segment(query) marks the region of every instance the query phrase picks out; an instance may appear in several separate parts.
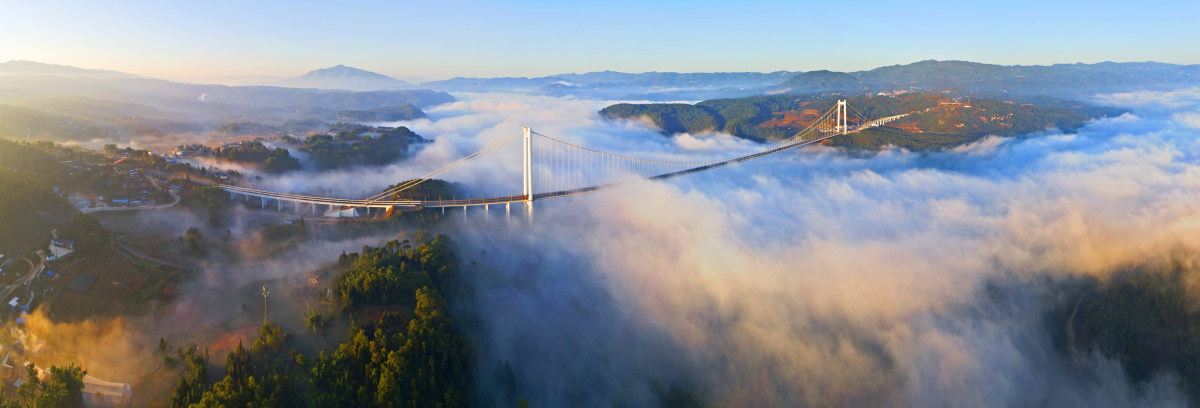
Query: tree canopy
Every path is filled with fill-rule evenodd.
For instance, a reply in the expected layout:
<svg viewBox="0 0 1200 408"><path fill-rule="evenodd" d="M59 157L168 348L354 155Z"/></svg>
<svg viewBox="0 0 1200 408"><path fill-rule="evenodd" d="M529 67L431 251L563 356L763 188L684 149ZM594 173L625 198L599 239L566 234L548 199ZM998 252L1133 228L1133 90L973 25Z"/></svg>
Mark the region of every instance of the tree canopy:
<svg viewBox="0 0 1200 408"><path fill-rule="evenodd" d="M457 265L450 240L441 234L430 239L420 233L417 242L391 240L380 247L363 247L362 252L343 255L338 263L349 268L334 281L334 301L339 307L336 315L350 318L361 317L368 306L413 311L406 320L401 313L388 312L378 319L351 324L345 341L330 351L322 351L312 358L290 349L291 336L273 323L263 325L255 342L248 348L240 344L225 358L226 375L210 385L206 379L205 358L193 347L179 353L185 364L182 375L169 400L169 407L268 407L273 406L358 407L460 407L469 405L472 381L467 341L456 329L442 291L453 287L453 278Z"/></svg>
<svg viewBox="0 0 1200 408"><path fill-rule="evenodd" d="M58 230L58 236L73 240L76 244L75 249L83 253L92 252L100 250L107 247L109 242L109 235L108 231L100 222L96 217L85 214L76 214L71 216L67 223Z"/></svg>
<svg viewBox="0 0 1200 408"><path fill-rule="evenodd" d="M391 163L403 157L407 154L410 145L427 141L405 127L375 127L340 123L331 126L331 134L319 134L310 136L306 139L288 139L293 142L300 144L305 152L309 153L318 168L331 169L363 165L373 166Z"/></svg>
<svg viewBox="0 0 1200 408"><path fill-rule="evenodd" d="M42 379L38 379L38 371L31 362L25 366L25 380L17 390L17 399L0 398L0 408L74 408L83 406L82 390L84 386L83 379L86 373L83 369L72 364L64 367L52 366L49 370L49 375Z"/></svg>

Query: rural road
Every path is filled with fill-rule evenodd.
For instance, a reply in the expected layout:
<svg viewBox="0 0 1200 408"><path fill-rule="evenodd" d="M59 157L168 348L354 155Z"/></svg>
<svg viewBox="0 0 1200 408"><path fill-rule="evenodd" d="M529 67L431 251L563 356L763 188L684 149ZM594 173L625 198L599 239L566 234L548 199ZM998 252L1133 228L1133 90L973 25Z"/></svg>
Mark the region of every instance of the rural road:
<svg viewBox="0 0 1200 408"><path fill-rule="evenodd" d="M173 262L150 256L134 248L119 240L114 240L118 245L128 253L136 257L144 259L152 262L175 267L182 270L193 270L193 268L189 267Z"/></svg>
<svg viewBox="0 0 1200 408"><path fill-rule="evenodd" d="M30 273L4 288L4 295L0 297L6 301L15 289L27 283L39 274L40 274L45 267L45 260L39 255L39 263L37 267L34 267L32 262L26 258L22 257L30 266Z"/></svg>

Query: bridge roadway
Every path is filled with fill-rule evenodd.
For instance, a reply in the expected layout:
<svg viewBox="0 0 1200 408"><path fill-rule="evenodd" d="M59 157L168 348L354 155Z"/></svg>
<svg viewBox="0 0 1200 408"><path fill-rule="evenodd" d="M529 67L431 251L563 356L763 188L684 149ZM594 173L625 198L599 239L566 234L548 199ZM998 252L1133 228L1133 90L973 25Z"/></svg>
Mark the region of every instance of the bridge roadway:
<svg viewBox="0 0 1200 408"><path fill-rule="evenodd" d="M273 192L225 184L217 186L233 194L240 194L246 197L259 197L265 209L267 199L277 200L278 208L282 210L282 201L294 202L299 213L299 203L311 204L315 213L317 205L329 206L331 210L335 207L352 208L396 208L409 209L481 206L500 204L507 204L530 201L525 195L518 195L471 199L431 200L383 200L347 199ZM706 165L649 177L648 180L663 180L697 173L751 160L788 150L815 144L841 135L854 133L894 121L909 115L902 114L882 118L847 129L844 133L832 133L815 139L798 142L756 153ZM534 194L533 201L567 197L589 193L617 186L617 184L605 184L574 189Z"/></svg>

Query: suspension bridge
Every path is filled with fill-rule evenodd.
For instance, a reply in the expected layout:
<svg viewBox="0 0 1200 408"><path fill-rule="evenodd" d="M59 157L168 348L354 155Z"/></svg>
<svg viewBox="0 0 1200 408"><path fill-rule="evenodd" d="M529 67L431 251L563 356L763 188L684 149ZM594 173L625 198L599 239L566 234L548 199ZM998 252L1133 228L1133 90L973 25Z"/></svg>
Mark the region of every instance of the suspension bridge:
<svg viewBox="0 0 1200 408"><path fill-rule="evenodd" d="M258 198L264 209L273 200L281 212L287 203L299 213L308 205L315 215L323 205L333 214L340 209L360 209L411 210L429 208L464 208L482 206L487 209L494 205L504 205L506 213L511 212L511 203L522 203L531 215L534 201L576 196L614 187L635 177L653 180L663 180L702 172L820 143L826 140L883 125L907 116L903 114L868 120L841 99L835 105L793 136L761 147L755 152L734 157L699 161L652 159L626 156L577 145L532 131L529 127L524 127L523 133L508 137L429 173L366 198L340 198L270 191L229 184L218 185L235 198L240 195L244 199ZM425 182L498 150L518 139L522 139L523 167L521 194L474 198L431 199L414 197L404 193ZM850 117L852 111L856 117L852 125Z"/></svg>

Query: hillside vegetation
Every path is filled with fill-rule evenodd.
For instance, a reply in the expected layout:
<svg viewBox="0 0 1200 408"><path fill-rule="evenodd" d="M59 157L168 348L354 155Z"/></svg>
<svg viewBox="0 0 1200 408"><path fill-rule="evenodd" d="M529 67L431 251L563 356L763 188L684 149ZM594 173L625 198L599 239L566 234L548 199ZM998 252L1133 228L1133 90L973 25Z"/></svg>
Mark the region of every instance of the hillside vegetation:
<svg viewBox="0 0 1200 408"><path fill-rule="evenodd" d="M781 95L709 100L692 105L682 104L618 104L607 107L600 111L601 116L608 119L648 120L667 134L684 133L698 134L718 131L762 142L789 138L811 125L836 104L836 99L847 99L855 112L850 115L850 124L861 123L860 117L872 119L901 114L912 115L890 124L887 128L870 130L829 142L834 145L866 149L877 149L889 144L917 150L949 147L972 141L987 135L1016 135L1052 128L1072 130L1094 118L1122 114L1122 110L1090 106L1080 103L1042 97L1030 102L978 99L930 93L906 93L899 95L879 95L850 97L831 95Z"/></svg>
<svg viewBox="0 0 1200 408"><path fill-rule="evenodd" d="M47 236L51 227L71 213L69 204L64 198L54 193L53 186L57 183L65 181L66 173L55 156L49 152L59 147L47 142L23 143L0 139L0 245L22 244L19 240ZM26 246L37 245L26 241Z"/></svg>
<svg viewBox="0 0 1200 408"><path fill-rule="evenodd" d="M474 393L468 340L455 327L448 299L442 294L453 295L459 266L449 238L418 233L415 242L392 240L377 248L364 247L362 252L340 255L337 268L344 269L331 284L328 308L319 307L306 313L306 326L312 333L285 333L277 324L263 324L257 340L247 347L240 345L225 358L225 375L211 383L205 354L193 346L178 351L178 358L166 353L165 344L160 348L168 365L182 362L182 374L167 401L167 407L241 407L245 406L334 407L469 407ZM331 335L344 340L334 347L314 354L304 354L293 348L293 336L315 335ZM343 333L334 333L329 320L350 320L350 328Z"/></svg>
<svg viewBox="0 0 1200 408"><path fill-rule="evenodd" d="M410 145L428 141L405 127L375 127L342 123L331 127L331 134L318 134L302 139L287 137L286 141L300 145L302 150L309 154L319 169L332 169L363 165L371 166L388 164L406 156Z"/></svg>
<svg viewBox="0 0 1200 408"><path fill-rule="evenodd" d="M215 153L216 157L237 162L246 162L262 164L265 171L269 173L279 173L301 169L301 164L296 158L292 157L287 149L281 148L269 148L257 141L252 141L233 146L218 148Z"/></svg>
<svg viewBox="0 0 1200 408"><path fill-rule="evenodd" d="M1129 271L1125 276L1106 283L1090 280L1074 286L1047 319L1059 349L1081 353L1095 351L1119 361L1126 374L1133 380L1140 383L1151 381L1155 376L1170 374L1178 378L1184 391L1195 401L1200 398L1200 318L1193 288L1200 273L1186 261L1163 267L1144 267Z"/></svg>
<svg viewBox="0 0 1200 408"><path fill-rule="evenodd" d="M428 117L425 113L416 107L410 104L404 104L400 105L364 110L351 110L341 111L336 114L336 120L344 122L387 122L418 119Z"/></svg>

